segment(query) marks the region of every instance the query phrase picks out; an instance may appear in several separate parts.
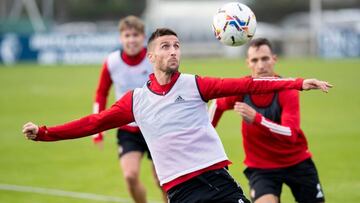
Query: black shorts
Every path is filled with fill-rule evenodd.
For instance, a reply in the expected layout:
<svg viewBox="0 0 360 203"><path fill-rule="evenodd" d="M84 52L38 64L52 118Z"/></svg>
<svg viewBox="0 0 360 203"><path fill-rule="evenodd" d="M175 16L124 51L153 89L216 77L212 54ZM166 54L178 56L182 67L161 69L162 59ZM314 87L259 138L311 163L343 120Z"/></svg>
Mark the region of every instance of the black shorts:
<svg viewBox="0 0 360 203"><path fill-rule="evenodd" d="M308 159L293 166L285 168L277 169L261 169L249 168L245 169L244 173L249 180L250 190L250 196L253 201L266 194L272 194L280 198L280 196L282 189L282 184L284 183L289 186L296 201L300 203L313 203L324 202L324 194L321 187L317 171L312 159Z"/></svg>
<svg viewBox="0 0 360 203"><path fill-rule="evenodd" d="M168 192L169 203L250 203L250 201L245 197L241 188L231 176L226 169L215 170L206 172L172 188Z"/></svg>
<svg viewBox="0 0 360 203"><path fill-rule="evenodd" d="M117 135L117 140L119 147L119 157L120 157L129 152L136 151L143 153L147 152L147 156L150 161L152 158L144 138L141 132L137 133L132 133L122 130L118 130Z"/></svg>

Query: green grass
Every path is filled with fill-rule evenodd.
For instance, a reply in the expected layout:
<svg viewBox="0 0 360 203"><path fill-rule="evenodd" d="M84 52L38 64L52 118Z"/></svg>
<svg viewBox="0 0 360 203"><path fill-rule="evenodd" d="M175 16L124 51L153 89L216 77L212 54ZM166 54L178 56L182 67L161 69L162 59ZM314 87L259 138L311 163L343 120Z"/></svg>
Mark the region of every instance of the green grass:
<svg viewBox="0 0 360 203"><path fill-rule="evenodd" d="M100 69L96 66L57 66L19 65L15 67L0 67L0 183L58 189L115 196L124 198L128 196L118 164L114 130L107 132L104 149L100 151L92 143L90 138L52 143L38 143L25 140L21 133L22 125L28 121L50 125L59 124L91 113L93 97ZM328 95L317 91L301 93L302 128L307 136L326 196L328 202L360 202L360 163L357 158L360 153L360 127L358 123L360 116L360 93L359 88L360 60L279 59L281 60L276 69L282 76L313 77L330 81L335 86ZM230 159L235 163L231 167L231 173L239 182L247 193L248 189L247 181L242 173L244 167L242 163L243 155L240 132L240 118L231 111L224 115L217 128ZM182 61L181 71L203 75L230 77L237 77L249 73L242 60L214 59L186 59ZM90 202L85 200L36 194L0 190L0 202ZM153 200L160 200L160 194L149 171L150 163L144 159L141 177L148 190L148 197ZM294 202L290 192L285 186L281 202Z"/></svg>

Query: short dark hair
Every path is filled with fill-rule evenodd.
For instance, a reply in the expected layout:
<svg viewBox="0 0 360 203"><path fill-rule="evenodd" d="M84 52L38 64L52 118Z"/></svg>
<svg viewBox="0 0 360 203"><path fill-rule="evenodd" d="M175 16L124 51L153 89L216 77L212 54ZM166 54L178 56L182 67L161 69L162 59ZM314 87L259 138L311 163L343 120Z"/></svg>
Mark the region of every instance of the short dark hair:
<svg viewBox="0 0 360 203"><path fill-rule="evenodd" d="M155 30L151 35L148 41L147 46L148 44L148 50L150 45L155 39L156 39L162 36L171 35L173 35L177 37L177 34L172 30L168 28L159 28Z"/></svg>
<svg viewBox="0 0 360 203"><path fill-rule="evenodd" d="M273 49L271 44L269 40L266 38L256 38L258 39L251 40L249 44L249 48L252 47L258 48L263 45L265 45L269 47L271 52L273 53Z"/></svg>
<svg viewBox="0 0 360 203"><path fill-rule="evenodd" d="M135 16L131 15L124 18L119 21L119 25L118 26L120 33L125 30L128 29L134 29L138 32L142 34L145 34L144 28L144 24L142 20Z"/></svg>

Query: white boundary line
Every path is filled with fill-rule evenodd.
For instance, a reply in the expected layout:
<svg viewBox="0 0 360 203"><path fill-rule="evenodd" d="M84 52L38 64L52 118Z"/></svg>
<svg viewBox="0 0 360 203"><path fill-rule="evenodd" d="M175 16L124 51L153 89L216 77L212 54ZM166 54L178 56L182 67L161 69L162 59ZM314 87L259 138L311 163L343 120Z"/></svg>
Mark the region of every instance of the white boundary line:
<svg viewBox="0 0 360 203"><path fill-rule="evenodd" d="M54 189L42 188L38 187L26 186L15 185L5 184L0 183L0 190L23 192L42 194L47 195L65 197L83 199L108 202L130 203L132 202L132 200L128 198L123 198L111 196L97 194L89 193L77 192L69 191ZM149 201L152 203L159 203L159 201Z"/></svg>

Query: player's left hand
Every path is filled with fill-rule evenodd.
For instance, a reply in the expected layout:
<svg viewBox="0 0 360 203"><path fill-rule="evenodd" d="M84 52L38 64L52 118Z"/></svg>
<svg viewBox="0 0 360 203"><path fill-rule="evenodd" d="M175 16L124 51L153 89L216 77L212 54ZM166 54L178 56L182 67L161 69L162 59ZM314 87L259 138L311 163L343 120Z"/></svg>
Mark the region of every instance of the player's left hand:
<svg viewBox="0 0 360 203"><path fill-rule="evenodd" d="M303 82L302 89L305 90L317 89L321 89L322 91L327 93L330 90L328 89L333 87L334 86L329 83L325 81L321 81L316 79L305 79Z"/></svg>
<svg viewBox="0 0 360 203"><path fill-rule="evenodd" d="M234 106L234 110L240 115L242 116L245 121L249 123L253 123L255 119L256 113L257 113L256 110L251 107L245 103L241 102L236 102Z"/></svg>

